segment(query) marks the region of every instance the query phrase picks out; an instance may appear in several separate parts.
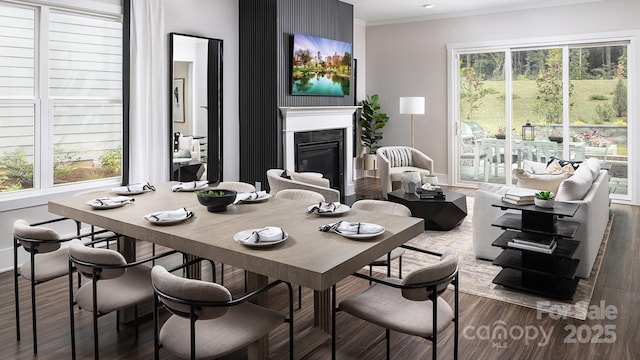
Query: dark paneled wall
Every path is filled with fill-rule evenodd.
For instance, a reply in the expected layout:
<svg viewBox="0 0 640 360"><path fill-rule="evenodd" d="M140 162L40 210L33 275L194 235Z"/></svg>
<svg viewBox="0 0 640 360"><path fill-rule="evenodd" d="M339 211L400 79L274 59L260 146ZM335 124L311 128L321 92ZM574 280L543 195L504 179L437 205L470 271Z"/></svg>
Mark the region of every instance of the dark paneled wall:
<svg viewBox="0 0 640 360"><path fill-rule="evenodd" d="M304 33L353 43L353 6L336 0L243 0L239 2L240 26L240 92L239 96L240 140L240 180L250 183L261 182L266 187L266 170L273 168L282 168L282 120L278 107L354 105L354 80L351 81L350 95L345 97L325 96L291 96L291 66L292 38L294 33Z"/></svg>

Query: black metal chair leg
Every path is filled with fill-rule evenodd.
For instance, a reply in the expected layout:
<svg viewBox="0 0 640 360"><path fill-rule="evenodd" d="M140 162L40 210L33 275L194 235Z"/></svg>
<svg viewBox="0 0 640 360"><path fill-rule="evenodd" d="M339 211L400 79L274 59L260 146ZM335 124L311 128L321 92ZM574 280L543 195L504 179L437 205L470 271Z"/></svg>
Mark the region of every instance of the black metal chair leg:
<svg viewBox="0 0 640 360"><path fill-rule="evenodd" d="M35 276L35 251L32 247L31 256L31 277L30 281L31 287L31 294L32 316L32 321L33 343L33 350L34 354L37 354L37 321L36 310L35 287L35 280L34 282Z"/></svg>
<svg viewBox="0 0 640 360"><path fill-rule="evenodd" d="M390 331L389 329L385 329L386 345L386 359L389 360L390 358Z"/></svg>
<svg viewBox="0 0 640 360"><path fill-rule="evenodd" d="M399 270L399 279L402 279L402 256L399 256L398 260L399 262L398 266Z"/></svg>
<svg viewBox="0 0 640 360"><path fill-rule="evenodd" d="M16 333L17 341L20 341L20 319L19 312L20 314L19 305L19 298L18 281L19 273L18 275L17 256L17 246L14 239L14 293L15 307L16 329Z"/></svg>

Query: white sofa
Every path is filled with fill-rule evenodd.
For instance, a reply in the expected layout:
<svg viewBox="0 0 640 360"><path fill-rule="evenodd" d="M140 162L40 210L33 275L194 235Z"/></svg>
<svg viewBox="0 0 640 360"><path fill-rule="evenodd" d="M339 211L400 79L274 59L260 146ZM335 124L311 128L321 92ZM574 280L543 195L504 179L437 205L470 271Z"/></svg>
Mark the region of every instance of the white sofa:
<svg viewBox="0 0 640 360"><path fill-rule="evenodd" d="M581 199L568 200L573 196L571 188L577 183L581 182L580 178L574 176L586 173L584 165L580 166L574 175L561 182L556 197L556 201L564 201L578 203L580 206L575 216L566 220L579 222L580 224L574 239L581 242L573 258L581 259L576 272L577 277L584 278L589 277L608 222L610 205L609 192L609 173L605 170L599 170L599 161L596 170L591 169L591 185ZM472 223L474 255L478 258L492 260L503 250L490 244L504 231L499 228L490 225L501 215L506 211L490 205L500 202L502 197L510 187L501 185L481 184L475 193ZM593 176L594 172L596 176L594 180ZM598 161L589 159L588 161Z"/></svg>

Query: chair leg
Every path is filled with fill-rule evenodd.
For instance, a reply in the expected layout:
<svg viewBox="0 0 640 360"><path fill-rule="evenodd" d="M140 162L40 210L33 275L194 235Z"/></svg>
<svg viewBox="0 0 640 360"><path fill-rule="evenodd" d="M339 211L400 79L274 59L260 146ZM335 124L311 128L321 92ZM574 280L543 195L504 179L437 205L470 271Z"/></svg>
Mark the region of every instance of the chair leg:
<svg viewBox="0 0 640 360"><path fill-rule="evenodd" d="M94 355L96 360L100 359L99 358L99 352L98 325L98 321L97 298L97 283L96 279L97 275L96 270L94 267L93 272L94 272L93 276L93 285L92 289L93 293L93 307L92 312L93 316L94 350Z"/></svg>
<svg viewBox="0 0 640 360"><path fill-rule="evenodd" d="M390 358L390 331L389 329L385 329L386 347L386 359L389 360Z"/></svg>
<svg viewBox="0 0 640 360"><path fill-rule="evenodd" d="M399 279L402 279L402 256L399 256L398 260L399 262L398 266L399 270Z"/></svg>
<svg viewBox="0 0 640 360"><path fill-rule="evenodd" d="M37 354L37 323L35 289L35 261L34 263L35 257L34 251L32 248L31 255L31 278L30 282L31 286L31 295L32 317L32 321L33 343L33 350L34 354Z"/></svg>
<svg viewBox="0 0 640 360"><path fill-rule="evenodd" d="M369 265L369 275L371 278L372 274L372 270L373 266L371 265ZM372 283L371 279L370 281L369 279L369 285L373 284Z"/></svg>
<svg viewBox="0 0 640 360"><path fill-rule="evenodd" d="M300 284L298 287L298 310L302 309L301 308L302 298L301 298L302 296L302 292Z"/></svg>
<svg viewBox="0 0 640 360"><path fill-rule="evenodd" d="M76 360L75 337L74 311L73 290L73 276L72 274L73 266L71 262L69 262L69 308L70 312L69 316L70 322L71 346L72 350L72 360Z"/></svg>
<svg viewBox="0 0 640 360"><path fill-rule="evenodd" d="M19 312L20 314L19 305L19 299L18 278L19 276L18 271L17 260L18 262L17 255L17 245L14 239L14 291L15 309L16 329L16 333L17 341L20 341L20 319Z"/></svg>

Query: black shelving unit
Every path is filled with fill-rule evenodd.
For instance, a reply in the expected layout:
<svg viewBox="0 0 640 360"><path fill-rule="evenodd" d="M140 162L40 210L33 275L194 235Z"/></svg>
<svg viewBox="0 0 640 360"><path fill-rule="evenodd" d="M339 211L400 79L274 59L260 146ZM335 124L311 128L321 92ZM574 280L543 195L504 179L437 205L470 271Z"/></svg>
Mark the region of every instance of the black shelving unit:
<svg viewBox="0 0 640 360"><path fill-rule="evenodd" d="M492 224L505 230L492 244L504 250L492 263L503 268L501 272L493 279L493 283L558 299L572 299L579 280L575 275L580 259L573 259L580 242L572 239L579 227L580 223L563 219L565 217L574 217L580 204L556 202L555 207L550 209L537 207L533 205L516 205L500 202L492 205L505 210L511 209L520 211L520 214L512 213L505 213ZM548 253L512 247L508 243L518 237L524 237L530 240L542 240L555 237L557 244L553 252Z"/></svg>

